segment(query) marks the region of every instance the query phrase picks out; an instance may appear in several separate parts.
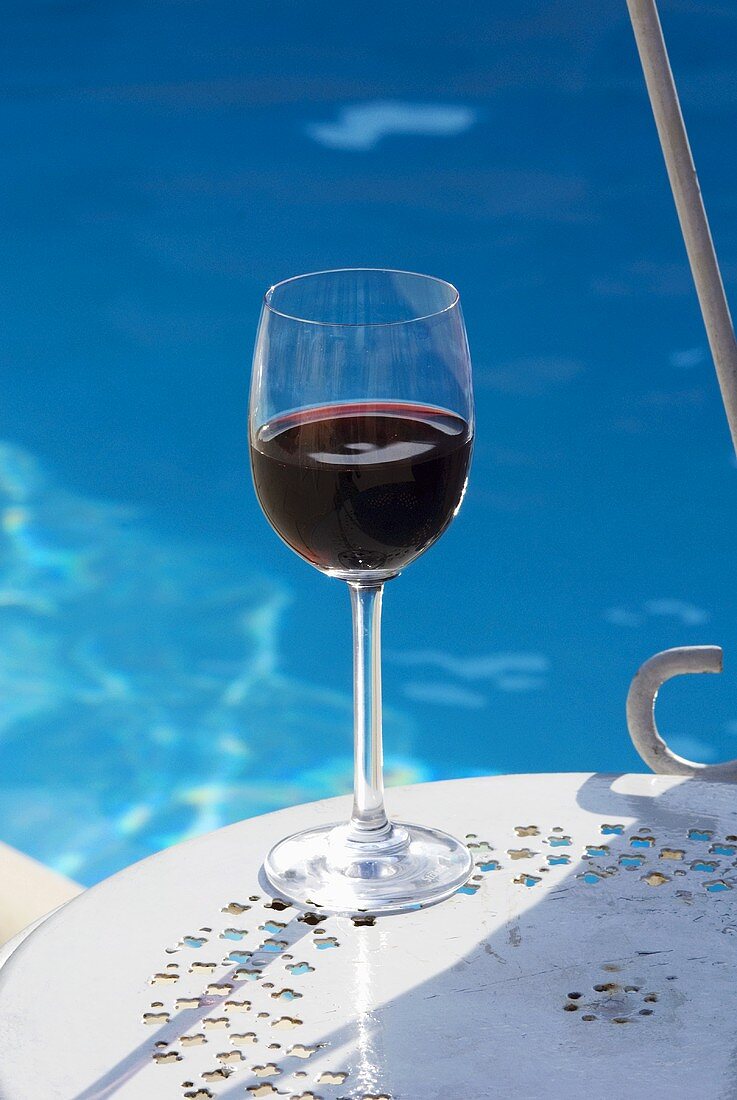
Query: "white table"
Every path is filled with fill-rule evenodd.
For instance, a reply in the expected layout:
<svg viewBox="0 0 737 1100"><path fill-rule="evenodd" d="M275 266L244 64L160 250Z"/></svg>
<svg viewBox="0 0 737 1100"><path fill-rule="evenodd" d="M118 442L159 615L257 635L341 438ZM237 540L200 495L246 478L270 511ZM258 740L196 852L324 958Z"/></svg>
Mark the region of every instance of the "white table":
<svg viewBox="0 0 737 1100"><path fill-rule="evenodd" d="M330 800L253 819L173 848L124 871L65 905L16 947L0 971L0 1097L4 1100L166 1100L277 1097L415 1100L539 1100L550 1097L614 1100L734 1097L737 1078L737 890L737 791L730 785L651 775L605 776L559 774L489 778L418 786L388 792L395 815L470 836L478 864L467 891L427 910L355 924L347 917L320 920L274 905L258 876L262 856L277 838L297 828L347 815L348 799Z"/></svg>

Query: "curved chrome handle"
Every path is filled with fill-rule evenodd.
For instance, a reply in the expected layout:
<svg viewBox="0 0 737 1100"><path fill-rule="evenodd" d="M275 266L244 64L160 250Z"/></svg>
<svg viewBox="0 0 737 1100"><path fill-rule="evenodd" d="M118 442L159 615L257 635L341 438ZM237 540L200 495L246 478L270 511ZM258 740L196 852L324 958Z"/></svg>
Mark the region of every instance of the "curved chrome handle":
<svg viewBox="0 0 737 1100"><path fill-rule="evenodd" d="M737 759L722 763L710 765L687 760L673 752L660 734L655 721L655 705L659 689L667 680L680 675L698 673L721 673L723 650L717 646L690 646L674 648L657 653L643 664L631 683L627 699L627 723L632 742L643 761L656 773L699 777L710 780L737 780Z"/></svg>

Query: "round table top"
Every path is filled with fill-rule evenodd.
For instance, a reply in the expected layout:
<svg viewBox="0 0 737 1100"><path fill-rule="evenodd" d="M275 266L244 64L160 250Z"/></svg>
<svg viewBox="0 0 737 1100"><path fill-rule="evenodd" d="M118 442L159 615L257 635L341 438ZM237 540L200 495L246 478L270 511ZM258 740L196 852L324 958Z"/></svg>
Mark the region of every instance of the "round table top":
<svg viewBox="0 0 737 1100"><path fill-rule="evenodd" d="M252 819L164 851L94 887L56 912L17 947L0 970L0 1096L5 1100L148 1100L197 1100L272 1097L331 1100L455 1100L644 1097L698 1096L703 1100L734 1095L737 935L737 803L733 786L664 776L555 774L485 778L390 790L388 808L397 816L466 836L476 858L475 875L456 896L429 909L374 920L303 913L272 900L259 873L262 857L274 841L297 828L346 817L349 799L335 799Z"/></svg>

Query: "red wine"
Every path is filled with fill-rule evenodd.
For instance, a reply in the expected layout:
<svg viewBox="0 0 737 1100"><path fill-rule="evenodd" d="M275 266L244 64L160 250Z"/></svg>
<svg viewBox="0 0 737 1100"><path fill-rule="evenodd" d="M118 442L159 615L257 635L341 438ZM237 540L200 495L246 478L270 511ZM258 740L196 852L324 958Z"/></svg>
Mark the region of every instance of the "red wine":
<svg viewBox="0 0 737 1100"><path fill-rule="evenodd" d="M293 550L318 568L339 573L365 571L398 572L431 545L445 530L462 500L473 442L467 421L441 408L409 404L369 402L305 409L282 416L262 427L251 444L251 458L255 489L262 508L275 530Z"/></svg>

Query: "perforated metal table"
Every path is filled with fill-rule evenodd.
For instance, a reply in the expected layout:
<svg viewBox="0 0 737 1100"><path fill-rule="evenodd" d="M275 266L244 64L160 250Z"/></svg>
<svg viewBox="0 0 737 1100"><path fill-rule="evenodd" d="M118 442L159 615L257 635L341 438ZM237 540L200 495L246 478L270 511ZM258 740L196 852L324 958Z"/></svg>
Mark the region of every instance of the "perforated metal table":
<svg viewBox="0 0 737 1100"><path fill-rule="evenodd" d="M725 1098L737 1095L737 980L737 801L733 785L648 775L606 776L560 774L488 778L420 786L388 792L394 814L466 835L477 859L473 879L458 895L430 909L375 920L299 912L272 899L259 878L261 858L275 839L302 826L346 816L348 800L331 800L253 819L171 849L122 872L64 906L24 939L0 969L0 1096L5 1100L89 1100L111 1096L127 1100L200 1100L282 1096L309 1099L474 1100L485 1098Z"/></svg>

